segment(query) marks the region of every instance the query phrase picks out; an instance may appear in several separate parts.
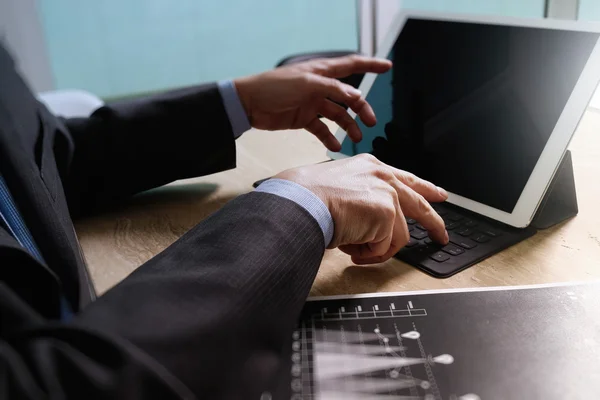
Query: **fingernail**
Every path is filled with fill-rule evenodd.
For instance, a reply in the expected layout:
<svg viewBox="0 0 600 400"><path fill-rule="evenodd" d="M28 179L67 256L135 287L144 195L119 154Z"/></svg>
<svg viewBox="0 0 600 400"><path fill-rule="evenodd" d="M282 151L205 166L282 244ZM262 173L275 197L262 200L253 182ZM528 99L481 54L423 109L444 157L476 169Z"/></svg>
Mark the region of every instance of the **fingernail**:
<svg viewBox="0 0 600 400"><path fill-rule="evenodd" d="M437 187L437 189L441 196L446 197L448 196L448 194L446 190L440 187Z"/></svg>
<svg viewBox="0 0 600 400"><path fill-rule="evenodd" d="M449 236L447 231L445 231L445 242L448 243L449 241Z"/></svg>
<svg viewBox="0 0 600 400"><path fill-rule="evenodd" d="M349 94L355 96L359 97L363 94L362 93L361 91L353 87L348 90Z"/></svg>

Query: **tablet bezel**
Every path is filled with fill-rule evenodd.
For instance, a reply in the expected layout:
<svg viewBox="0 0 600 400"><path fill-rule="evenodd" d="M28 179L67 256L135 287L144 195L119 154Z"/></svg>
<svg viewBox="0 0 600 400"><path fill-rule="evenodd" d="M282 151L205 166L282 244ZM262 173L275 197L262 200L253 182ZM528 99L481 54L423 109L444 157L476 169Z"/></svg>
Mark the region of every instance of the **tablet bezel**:
<svg viewBox="0 0 600 400"><path fill-rule="evenodd" d="M449 193L448 202L515 227L524 228L530 224L558 168L573 135L600 81L600 38L599 38L553 130L512 212L509 213L453 193ZM387 58L402 28L409 18L443 21L461 22L549 29L600 33L600 24L587 22L554 20L545 19L535 20L495 16L451 15L438 13L404 10L396 17L376 56L380 58ZM368 73L358 87L366 97L376 78L376 74ZM334 137L341 143L346 137L346 132L339 127ZM327 154L332 160L351 157L341 153L329 152ZM356 114L349 109L350 117L355 118Z"/></svg>

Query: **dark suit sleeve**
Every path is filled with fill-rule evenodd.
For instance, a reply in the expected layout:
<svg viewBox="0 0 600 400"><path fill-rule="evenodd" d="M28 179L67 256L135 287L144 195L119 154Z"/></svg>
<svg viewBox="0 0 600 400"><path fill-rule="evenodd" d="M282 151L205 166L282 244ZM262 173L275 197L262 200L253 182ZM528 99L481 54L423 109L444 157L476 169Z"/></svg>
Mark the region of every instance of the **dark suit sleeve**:
<svg viewBox="0 0 600 400"><path fill-rule="evenodd" d="M275 394L282 385L289 390L288 363L291 334L319 267L324 250L323 234L316 221L304 209L293 202L270 194L254 192L237 198L190 231L166 250L149 261L79 314L73 324L61 327L41 327L7 342L8 366L0 369L0 380L24 387L33 381L44 390L63 391L70 398L108 398L113 399L164 398L193 396L210 399L258 399L265 390Z"/></svg>
<svg viewBox="0 0 600 400"><path fill-rule="evenodd" d="M61 139L55 143L55 152L70 210L74 215L113 203L124 197L180 179L210 174L235 167L235 142L229 121L216 83L166 92L159 95L107 105L95 111L90 118L65 119Z"/></svg>

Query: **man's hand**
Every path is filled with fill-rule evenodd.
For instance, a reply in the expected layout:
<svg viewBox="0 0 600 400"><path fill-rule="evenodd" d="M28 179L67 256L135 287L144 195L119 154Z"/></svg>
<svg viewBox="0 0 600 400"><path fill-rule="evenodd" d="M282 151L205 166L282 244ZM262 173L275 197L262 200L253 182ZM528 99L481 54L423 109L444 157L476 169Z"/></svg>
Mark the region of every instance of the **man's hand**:
<svg viewBox="0 0 600 400"><path fill-rule="evenodd" d="M448 243L448 236L444 222L428 202L441 202L447 199L446 191L405 171L399 170L384 164L371 155L363 154L351 158L287 170L274 177L290 180L307 188L320 198L328 208L333 219L335 228L333 239L328 248L339 247L342 251L352 256L352 261L357 264L368 264L384 262L406 245L410 238L405 217L413 218L423 225L428 231L433 239L443 244Z"/></svg>
<svg viewBox="0 0 600 400"><path fill-rule="evenodd" d="M282 67L257 75L238 79L234 81L242 104L253 127L266 130L297 129L304 128L316 136L329 150L339 151L342 147L323 122L318 119L319 114L335 122L346 131L351 140L358 143L362 138L362 134L357 124L344 108L334 102L346 104L357 114L365 125L372 126L376 124L376 117L370 105L361 96L360 91L335 79L358 73L383 73L390 69L391 61L354 55L339 58L319 59Z"/></svg>

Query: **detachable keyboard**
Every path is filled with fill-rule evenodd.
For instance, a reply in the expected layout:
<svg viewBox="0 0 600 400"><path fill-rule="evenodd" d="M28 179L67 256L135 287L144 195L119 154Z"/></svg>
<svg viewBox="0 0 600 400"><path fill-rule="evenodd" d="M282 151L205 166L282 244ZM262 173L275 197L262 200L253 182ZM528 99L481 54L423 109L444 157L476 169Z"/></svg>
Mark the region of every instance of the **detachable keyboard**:
<svg viewBox="0 0 600 400"><path fill-rule="evenodd" d="M430 274L437 277L448 277L491 256L496 253L531 236L537 232L535 228L517 229L447 203L432 205L444 221L449 235L450 242L444 246L432 241L424 227L414 220L407 218L407 222L411 237L410 241L401 251L396 254L397 258Z"/></svg>

